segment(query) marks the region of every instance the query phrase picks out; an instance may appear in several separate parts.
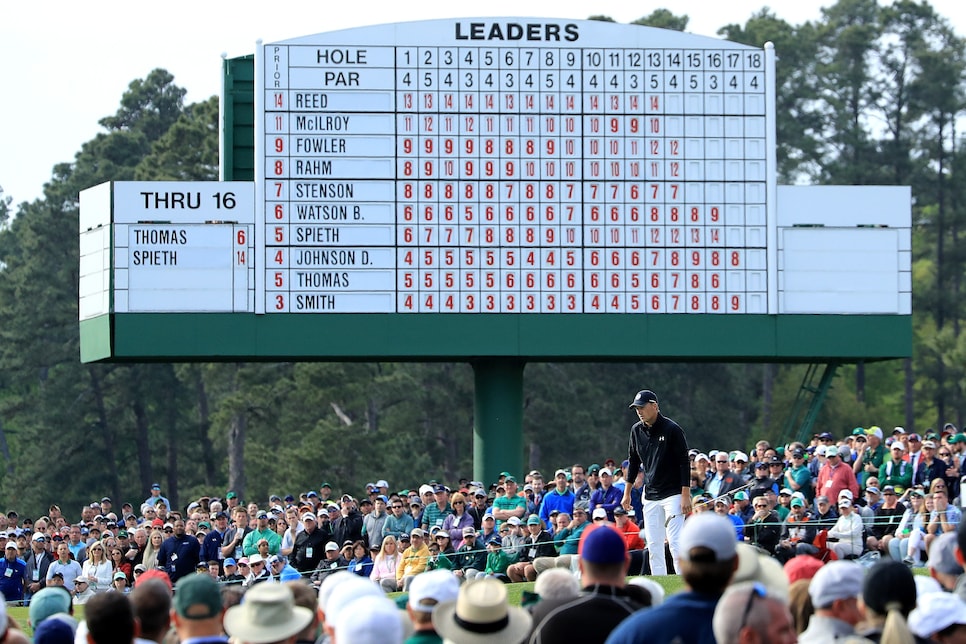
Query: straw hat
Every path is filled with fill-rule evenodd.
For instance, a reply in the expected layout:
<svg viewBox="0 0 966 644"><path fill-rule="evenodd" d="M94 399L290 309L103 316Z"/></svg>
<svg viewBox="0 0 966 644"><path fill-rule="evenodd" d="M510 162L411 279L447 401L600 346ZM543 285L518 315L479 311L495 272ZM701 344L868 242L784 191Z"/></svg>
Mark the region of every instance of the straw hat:
<svg viewBox="0 0 966 644"><path fill-rule="evenodd" d="M282 641L306 628L313 618L312 610L295 605L292 592L284 586L275 584L259 584L245 593L244 602L227 610L224 617L224 628L228 634L242 642L253 644L265 644Z"/></svg>
<svg viewBox="0 0 966 644"><path fill-rule="evenodd" d="M496 579L484 578L467 582L461 587L456 601L442 603L437 606L432 615L433 624L438 634L444 639L469 644L496 642L510 644L523 642L531 630L532 618L523 608L509 606L505 585Z"/></svg>

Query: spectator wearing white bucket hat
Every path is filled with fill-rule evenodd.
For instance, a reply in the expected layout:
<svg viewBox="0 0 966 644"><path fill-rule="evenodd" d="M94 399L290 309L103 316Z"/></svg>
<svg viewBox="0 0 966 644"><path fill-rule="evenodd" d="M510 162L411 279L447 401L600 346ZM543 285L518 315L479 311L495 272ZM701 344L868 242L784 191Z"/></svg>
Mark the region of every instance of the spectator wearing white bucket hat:
<svg viewBox="0 0 966 644"><path fill-rule="evenodd" d="M518 644L527 638L533 619L524 609L509 605L505 585L496 579L483 578L466 582L460 589L457 600L439 604L433 611L432 620L438 634L446 641L458 642L462 644Z"/></svg>
<svg viewBox="0 0 966 644"><path fill-rule="evenodd" d="M247 591L243 603L227 610L224 617L224 625L226 633L240 643L249 644L267 644L284 641L302 631L313 619L312 610L295 605L293 593L286 586L277 584L260 584Z"/></svg>

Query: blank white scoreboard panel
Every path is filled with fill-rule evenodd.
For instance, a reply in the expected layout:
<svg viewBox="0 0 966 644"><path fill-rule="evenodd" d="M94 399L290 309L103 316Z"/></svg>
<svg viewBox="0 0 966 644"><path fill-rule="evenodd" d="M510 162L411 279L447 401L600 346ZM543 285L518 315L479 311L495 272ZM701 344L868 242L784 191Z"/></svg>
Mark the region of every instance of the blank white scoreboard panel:
<svg viewBox="0 0 966 644"><path fill-rule="evenodd" d="M912 297L911 188L904 186L779 186L777 215L778 241L777 282L779 314L911 314Z"/></svg>
<svg viewBox="0 0 966 644"><path fill-rule="evenodd" d="M421 313L774 313L775 264L774 51L679 32L600 22L513 18L440 20L352 29L261 45L256 51L256 253L265 266L256 272L256 312Z"/></svg>
<svg viewBox="0 0 966 644"><path fill-rule="evenodd" d="M78 286L79 302L79 319L84 320L110 313L111 291L111 184L106 183L81 191L79 197L79 281Z"/></svg>

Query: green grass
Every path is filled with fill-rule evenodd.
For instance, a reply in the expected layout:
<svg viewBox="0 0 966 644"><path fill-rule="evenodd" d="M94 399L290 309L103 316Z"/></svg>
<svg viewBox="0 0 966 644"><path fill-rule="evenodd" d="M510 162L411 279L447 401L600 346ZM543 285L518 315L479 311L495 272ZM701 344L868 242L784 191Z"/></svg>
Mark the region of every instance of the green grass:
<svg viewBox="0 0 966 644"><path fill-rule="evenodd" d="M663 587L666 596L679 592L684 589L684 583L682 578L678 575L668 575L664 576L656 576L650 577ZM524 592L533 592L534 582L516 583L506 584L509 604L519 606L522 601L522 596ZM403 593L390 593L388 597L395 599Z"/></svg>
<svg viewBox="0 0 966 644"><path fill-rule="evenodd" d="M656 576L650 577L664 588L666 596L679 592L684 589L684 583L682 578L678 575L668 575L664 576ZM534 586L534 582L519 583L507 584L508 598L511 605L520 605L523 592L527 591L532 592Z"/></svg>
<svg viewBox="0 0 966 644"><path fill-rule="evenodd" d="M8 618L9 617L14 619L20 628L29 636L33 636L33 629L28 626L28 620L29 616L27 607L7 607ZM78 622L84 619L84 605L74 606L74 616Z"/></svg>
<svg viewBox="0 0 966 644"><path fill-rule="evenodd" d="M8 617L16 621L20 628L24 630L28 635L32 635L32 629L28 629L28 609L25 607L21 607L7 607L7 611Z"/></svg>

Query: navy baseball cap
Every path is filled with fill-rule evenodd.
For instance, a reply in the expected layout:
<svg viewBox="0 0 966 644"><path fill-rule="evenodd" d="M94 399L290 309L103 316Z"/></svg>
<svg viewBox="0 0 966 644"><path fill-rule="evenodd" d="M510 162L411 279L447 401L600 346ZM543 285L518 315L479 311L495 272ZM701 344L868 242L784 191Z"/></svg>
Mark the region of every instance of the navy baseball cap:
<svg viewBox="0 0 966 644"><path fill-rule="evenodd" d="M652 402L657 402L657 396L653 391L647 390L641 390L636 395L629 407L642 407Z"/></svg>

